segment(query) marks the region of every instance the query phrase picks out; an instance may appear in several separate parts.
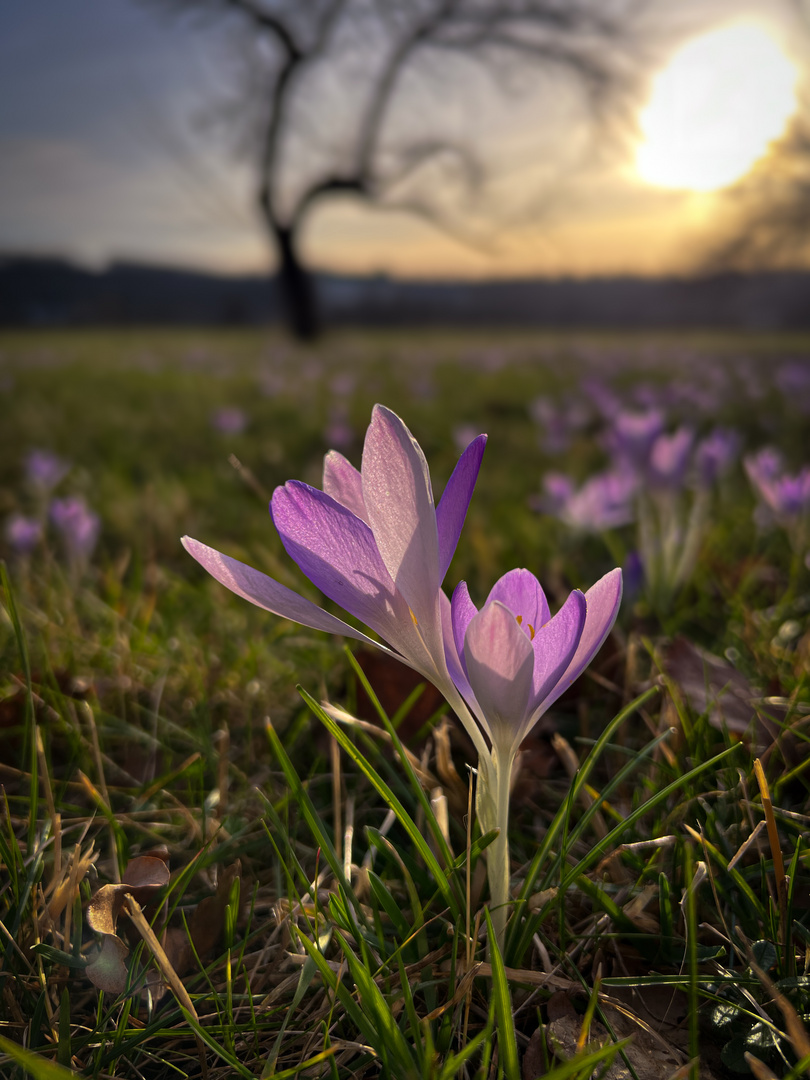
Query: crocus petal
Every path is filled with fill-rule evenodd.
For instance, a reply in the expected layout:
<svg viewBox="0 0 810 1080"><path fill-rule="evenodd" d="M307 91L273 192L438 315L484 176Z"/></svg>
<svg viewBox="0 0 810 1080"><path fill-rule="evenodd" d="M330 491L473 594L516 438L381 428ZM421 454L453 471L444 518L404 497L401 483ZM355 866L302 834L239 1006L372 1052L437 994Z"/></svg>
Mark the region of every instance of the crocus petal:
<svg viewBox="0 0 810 1080"><path fill-rule="evenodd" d="M303 572L324 594L378 633L393 646L412 658L423 654L407 604L397 592L381 559L369 527L343 506L321 491L297 481L291 481L274 492L272 503L273 519L286 550Z"/></svg>
<svg viewBox="0 0 810 1080"><path fill-rule="evenodd" d="M453 557L467 512L479 471L487 437L481 434L469 444L459 459L436 508L439 556L439 582L443 581Z"/></svg>
<svg viewBox="0 0 810 1080"><path fill-rule="evenodd" d="M616 568L603 577L589 589L585 595L586 606L586 622L576 652L556 687L544 702L546 708L561 695L579 676L603 644L617 616L622 596L622 569Z"/></svg>
<svg viewBox="0 0 810 1080"><path fill-rule="evenodd" d="M439 619L437 601L440 582L438 568L438 541L435 510L427 463L420 447L399 417L383 406L375 405L365 441L362 462L363 495L369 521L382 562L419 623L423 633L435 633Z"/></svg>
<svg viewBox="0 0 810 1080"><path fill-rule="evenodd" d="M465 636L465 655L470 685L481 710L488 720L493 744L500 755L508 756L512 750L516 730L521 727L526 716L532 685L534 653L529 637L519 627L513 613L499 602L486 605L470 622Z"/></svg>
<svg viewBox="0 0 810 1080"><path fill-rule="evenodd" d="M256 605L277 615L308 627L330 633L347 636L376 647L381 647L372 639L266 575L185 535L181 542L185 548L209 574L233 592Z"/></svg>
<svg viewBox="0 0 810 1080"><path fill-rule="evenodd" d="M474 617L479 611L470 598L467 583L461 580L454 590L451 602L451 619L452 633L455 649L466 678L466 664L464 650L464 645L467 628Z"/></svg>
<svg viewBox="0 0 810 1080"><path fill-rule="evenodd" d="M339 452L332 450L325 454L323 476L323 491L352 512L355 516L368 523L362 488L362 480L360 472Z"/></svg>
<svg viewBox="0 0 810 1080"><path fill-rule="evenodd" d="M463 634L461 640L460 650L454 637L453 616L451 602L443 592L440 595L440 608L446 667L451 680L459 692L472 704L473 696L467 677L463 649ZM473 606L472 616L476 611Z"/></svg>
<svg viewBox="0 0 810 1080"><path fill-rule="evenodd" d="M586 598L578 589L571 593L563 606L554 617L538 630L532 642L535 658L532 699L530 706L532 724L539 718L540 710L544 711L547 698L554 690L571 663L581 639L586 622L587 608Z"/></svg>
<svg viewBox="0 0 810 1080"><path fill-rule="evenodd" d="M523 631L531 637L550 620L549 606L543 590L533 573L527 570L518 568L508 572L497 581L490 592L486 603L499 601L512 611Z"/></svg>

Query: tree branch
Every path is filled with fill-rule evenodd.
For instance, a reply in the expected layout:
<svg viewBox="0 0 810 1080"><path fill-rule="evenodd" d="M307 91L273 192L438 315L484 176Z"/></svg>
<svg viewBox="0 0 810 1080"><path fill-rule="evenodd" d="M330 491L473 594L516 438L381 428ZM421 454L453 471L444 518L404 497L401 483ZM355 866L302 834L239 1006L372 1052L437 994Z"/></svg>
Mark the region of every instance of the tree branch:
<svg viewBox="0 0 810 1080"><path fill-rule="evenodd" d="M289 57L298 60L302 59L303 55L290 30L277 16L270 13L253 0L224 0L225 4L248 18L257 28L272 33L287 53Z"/></svg>

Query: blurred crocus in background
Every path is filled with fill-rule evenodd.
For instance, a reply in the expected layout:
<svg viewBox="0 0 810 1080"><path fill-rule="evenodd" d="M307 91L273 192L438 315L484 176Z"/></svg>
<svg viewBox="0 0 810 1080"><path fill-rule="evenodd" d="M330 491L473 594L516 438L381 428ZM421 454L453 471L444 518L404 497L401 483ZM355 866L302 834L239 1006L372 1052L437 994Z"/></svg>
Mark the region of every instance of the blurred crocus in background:
<svg viewBox="0 0 810 1080"><path fill-rule="evenodd" d="M342 449L350 447L354 440L354 432L350 420L347 407L343 402L338 402L331 405L324 434L327 445Z"/></svg>
<svg viewBox="0 0 810 1080"><path fill-rule="evenodd" d="M663 433L657 436L650 450L646 470L651 489L680 488L683 483L690 460L690 455L694 440L694 432L683 425L671 434Z"/></svg>
<svg viewBox="0 0 810 1080"><path fill-rule="evenodd" d="M50 507L50 519L60 536L69 559L74 568L80 569L86 564L93 552L97 543L100 529L100 520L97 514L89 509L83 497L79 496L69 496L64 498L54 499Z"/></svg>
<svg viewBox="0 0 810 1080"><path fill-rule="evenodd" d="M717 427L699 441L692 425L682 424L670 431L666 427L666 411L654 405L640 411L621 408L608 412L613 392L596 379L588 383L589 396L598 403L605 420L599 440L610 456L609 465L577 486L564 474L552 469L543 477L543 494L530 500L534 509L554 516L574 531L600 533L615 561L625 563L628 551L617 531L632 523L636 524L632 579L654 612L663 617L670 609L677 594L692 576L706 528L717 481L726 474L740 452L741 436L734 430ZM663 391L649 386L645 400L656 402Z"/></svg>
<svg viewBox="0 0 810 1080"><path fill-rule="evenodd" d="M621 408L615 415L605 434L604 440L606 447L616 461L643 471L647 467L654 444L664 430L664 413L658 409L650 409L640 413Z"/></svg>
<svg viewBox="0 0 810 1080"><path fill-rule="evenodd" d="M28 555L40 542L43 536L43 527L41 521L24 515L20 513L14 513L8 518L5 528L5 534L7 542L14 552L19 555Z"/></svg>
<svg viewBox="0 0 810 1080"><path fill-rule="evenodd" d="M810 465L805 466L796 473L789 473L786 469L782 455L772 447L766 447L744 459L745 470L759 503L755 511L755 519L760 527L767 528L779 525L786 531L796 557L803 555L808 543L808 528L810 524Z"/></svg>
<svg viewBox="0 0 810 1080"><path fill-rule="evenodd" d="M247 415L241 408L234 406L225 406L218 409L212 414L211 421L212 427L218 432L225 435L238 435L244 432L248 423Z"/></svg>
<svg viewBox="0 0 810 1080"><path fill-rule="evenodd" d="M572 490L567 498L560 504L558 513L561 520L575 530L601 532L619 527L633 521L635 517L635 500L639 484L638 474L621 462L615 467L594 475L577 490ZM560 484L557 480L554 485L560 490Z"/></svg>
<svg viewBox="0 0 810 1080"><path fill-rule="evenodd" d="M706 487L710 487L728 473L730 469L739 456L742 446L742 437L738 431L730 428L716 427L698 443L695 450L696 482Z"/></svg>
<svg viewBox="0 0 810 1080"><path fill-rule="evenodd" d="M782 524L788 525L798 520L810 510L810 466L806 466L796 473L788 473L779 454L771 448L765 448L756 454L746 457L744 461L745 470L758 497L772 513L774 520Z"/></svg>
<svg viewBox="0 0 810 1080"><path fill-rule="evenodd" d="M54 490L71 469L70 464L48 450L34 449L27 456L25 460L25 473L27 481L38 492L47 494Z"/></svg>

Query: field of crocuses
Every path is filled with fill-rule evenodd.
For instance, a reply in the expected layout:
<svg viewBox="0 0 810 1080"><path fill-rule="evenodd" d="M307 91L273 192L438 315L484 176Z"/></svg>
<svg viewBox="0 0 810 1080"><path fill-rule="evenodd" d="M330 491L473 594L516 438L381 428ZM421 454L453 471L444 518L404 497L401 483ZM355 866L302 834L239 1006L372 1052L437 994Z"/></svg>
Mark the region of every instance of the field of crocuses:
<svg viewBox="0 0 810 1080"><path fill-rule="evenodd" d="M0 335L0 545L4 562L0 634L0 932L0 1076L159 1077L621 1078L801 1077L810 1061L810 340L780 338L343 331L305 349L266 332L100 332Z"/></svg>

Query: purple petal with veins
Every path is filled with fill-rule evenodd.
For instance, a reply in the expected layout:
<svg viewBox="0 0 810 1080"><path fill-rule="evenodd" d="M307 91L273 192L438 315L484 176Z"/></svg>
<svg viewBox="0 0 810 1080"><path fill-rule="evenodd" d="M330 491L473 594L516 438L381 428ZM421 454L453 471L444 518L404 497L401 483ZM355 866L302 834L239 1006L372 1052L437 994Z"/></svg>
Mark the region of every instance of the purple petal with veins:
<svg viewBox="0 0 810 1080"><path fill-rule="evenodd" d="M479 435L470 444L462 454L445 488L436 510L439 553L439 581L443 581L453 557L464 522L477 478L487 439L486 435Z"/></svg>
<svg viewBox="0 0 810 1080"><path fill-rule="evenodd" d="M460 663L466 678L466 662L464 658L464 643L466 632L470 622L479 611L471 599L466 582L462 581L456 586L451 601L451 619L453 640Z"/></svg>
<svg viewBox="0 0 810 1080"><path fill-rule="evenodd" d="M569 596L562 608L544 625L535 634L532 642L535 658L531 712L544 705L571 663L581 639L586 622L587 603L585 597L579 590L575 590Z"/></svg>
<svg viewBox="0 0 810 1080"><path fill-rule="evenodd" d="M418 639L407 604L395 587L380 557L370 528L343 506L321 491L297 481L290 481L274 492L272 503L273 519L286 550L303 572L324 594L374 630L397 648L415 647Z"/></svg>
<svg viewBox="0 0 810 1080"><path fill-rule="evenodd" d="M428 469L423 453L404 423L389 410L376 405L364 444L362 467L363 495L369 522L380 557L397 589L404 598L424 633L436 632L438 620L437 598L440 584L438 565L438 541L436 517Z"/></svg>
<svg viewBox="0 0 810 1080"><path fill-rule="evenodd" d="M501 577L491 590L486 603L499 601L512 611L524 631L531 639L539 629L548 622L551 616L549 606L543 590L534 574L526 569L514 569Z"/></svg>
<svg viewBox="0 0 810 1080"><path fill-rule="evenodd" d="M371 645L378 645L365 634L325 611L263 573L186 536L182 538L183 546L209 574L233 592L257 606L282 617L314 629L347 636Z"/></svg>
<svg viewBox="0 0 810 1080"><path fill-rule="evenodd" d="M329 450L324 459L323 482L323 491L349 510L368 525L368 521L363 496L361 473L341 454L334 450Z"/></svg>
<svg viewBox="0 0 810 1080"><path fill-rule="evenodd" d="M518 625L512 612L497 601L484 607L470 622L465 637L465 656L470 685L480 708L488 723L493 742L500 752L513 742L515 731L526 715L532 687L534 654L530 640Z"/></svg>
<svg viewBox="0 0 810 1080"><path fill-rule="evenodd" d="M549 705L576 680L601 647L614 623L620 606L622 595L622 569L616 568L605 575L584 594L587 607L585 625L577 649L556 690L548 700Z"/></svg>

